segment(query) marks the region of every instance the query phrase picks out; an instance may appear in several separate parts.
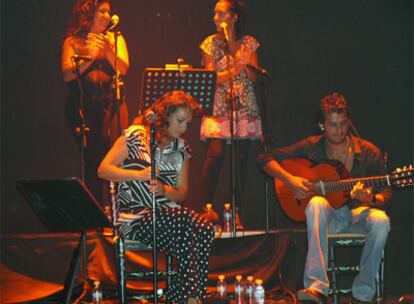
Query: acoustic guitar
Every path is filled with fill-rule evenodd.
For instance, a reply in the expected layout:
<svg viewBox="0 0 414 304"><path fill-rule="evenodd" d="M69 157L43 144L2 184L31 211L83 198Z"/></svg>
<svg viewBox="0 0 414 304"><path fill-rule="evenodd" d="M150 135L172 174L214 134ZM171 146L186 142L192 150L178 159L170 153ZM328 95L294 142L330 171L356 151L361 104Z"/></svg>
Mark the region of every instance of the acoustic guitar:
<svg viewBox="0 0 414 304"><path fill-rule="evenodd" d="M349 174L344 166L339 161L331 161L315 164L309 160L298 158L281 161L280 164L285 170L294 175L302 177L307 179L314 184L314 194L304 199L297 199L294 194L286 184L277 178L274 181L275 190L282 209L291 220L298 221L303 221L306 219L305 214L305 209L311 198L317 195L325 197L334 208L339 208L346 202L350 192L357 182L362 182L366 187L383 188L402 188L414 185L414 169L411 165L395 171L391 174L382 176L355 178L350 178Z"/></svg>

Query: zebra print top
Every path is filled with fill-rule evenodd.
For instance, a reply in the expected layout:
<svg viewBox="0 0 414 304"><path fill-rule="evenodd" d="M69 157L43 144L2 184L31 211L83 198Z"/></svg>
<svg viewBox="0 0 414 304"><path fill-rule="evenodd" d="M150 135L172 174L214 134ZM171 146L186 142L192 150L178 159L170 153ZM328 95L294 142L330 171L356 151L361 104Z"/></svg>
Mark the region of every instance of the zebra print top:
<svg viewBox="0 0 414 304"><path fill-rule="evenodd" d="M191 149L182 138L172 140L172 143L164 148L161 155L159 147L156 148L155 159L159 167L159 175L156 177L164 184L175 187L177 175L185 159L191 158ZM138 125L134 125L123 131L126 138L128 153L128 157L121 165L121 167L127 169L142 170L150 165L150 142L149 135L144 126ZM119 182L118 189L118 212L137 213L141 212L143 208L152 208L152 195L148 190L149 181L134 181ZM158 196L156 199L157 206L162 208L173 207L180 207L177 203L163 196Z"/></svg>

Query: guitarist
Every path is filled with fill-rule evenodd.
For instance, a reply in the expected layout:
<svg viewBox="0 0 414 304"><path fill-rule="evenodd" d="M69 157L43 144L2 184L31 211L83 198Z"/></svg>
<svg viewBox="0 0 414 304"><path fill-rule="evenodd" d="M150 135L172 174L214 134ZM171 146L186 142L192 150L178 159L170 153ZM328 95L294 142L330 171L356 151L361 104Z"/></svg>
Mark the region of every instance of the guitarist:
<svg viewBox="0 0 414 304"><path fill-rule="evenodd" d="M327 237L328 233L351 232L368 233L360 261L360 270L353 282L352 289L353 303L368 303L372 301L375 294L375 276L379 268L382 252L385 245L390 227L389 218L383 210L392 193L388 191L369 188L358 182L353 188L346 204L337 210L331 207L327 199L321 196L313 196L306 207L306 219L308 230L308 249L304 273L304 289L299 290L297 295L299 300L322 303L326 302L329 289L329 282L327 274L327 264L328 256ZM346 100L342 94L332 93L321 100L318 109L318 127L323 134L306 138L292 145L261 154L258 158L258 164L267 174L284 182L292 191L297 199L303 199L313 194L313 184L304 178L290 174L278 162L291 158L306 158L316 163L331 160L340 161L350 173L351 177L371 176L384 174L384 164L381 151L374 145L368 141L351 135L349 131L351 125L350 114Z"/></svg>

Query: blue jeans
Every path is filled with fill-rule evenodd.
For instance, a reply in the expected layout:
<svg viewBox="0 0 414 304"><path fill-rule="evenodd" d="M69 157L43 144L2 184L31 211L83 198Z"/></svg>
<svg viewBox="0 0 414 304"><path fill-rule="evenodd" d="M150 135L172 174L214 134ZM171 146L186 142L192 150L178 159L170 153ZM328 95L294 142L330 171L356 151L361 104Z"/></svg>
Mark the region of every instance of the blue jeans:
<svg viewBox="0 0 414 304"><path fill-rule="evenodd" d="M328 242L327 237L328 233L339 233L343 232L362 233L367 233L367 238L362 253L360 261L360 271L353 281L352 292L354 298L364 301L371 301L375 294L375 277L378 270L381 259L382 252L384 248L390 228L390 222L388 217L384 211L377 209L366 207L361 207L351 210L346 206L336 209L332 208L326 199L320 196L316 196L311 199L306 209L306 214L308 233L308 249L304 273L304 287L313 289L326 295L329 293L329 282L327 273L328 259Z"/></svg>

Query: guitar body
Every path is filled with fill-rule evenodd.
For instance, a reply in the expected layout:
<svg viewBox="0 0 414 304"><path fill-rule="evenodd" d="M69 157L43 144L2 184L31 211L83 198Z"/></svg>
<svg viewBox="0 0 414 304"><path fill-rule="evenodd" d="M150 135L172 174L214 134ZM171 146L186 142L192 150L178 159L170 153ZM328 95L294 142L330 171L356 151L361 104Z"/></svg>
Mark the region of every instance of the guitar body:
<svg viewBox="0 0 414 304"><path fill-rule="evenodd" d="M315 164L308 160L296 158L298 159L288 159L280 162L280 165L291 174L305 178L312 182L316 182L321 180L326 181L336 181L350 176L342 163L335 161L330 161L325 163ZM303 200L296 199L293 193L285 183L277 179L274 179L275 190L282 209L291 220L298 221L306 221L305 210L311 198L315 196L323 196L320 194L315 194ZM347 197L348 193L340 192L336 192L323 195L335 209L341 207L344 203Z"/></svg>

